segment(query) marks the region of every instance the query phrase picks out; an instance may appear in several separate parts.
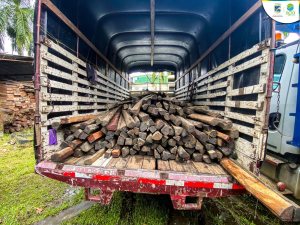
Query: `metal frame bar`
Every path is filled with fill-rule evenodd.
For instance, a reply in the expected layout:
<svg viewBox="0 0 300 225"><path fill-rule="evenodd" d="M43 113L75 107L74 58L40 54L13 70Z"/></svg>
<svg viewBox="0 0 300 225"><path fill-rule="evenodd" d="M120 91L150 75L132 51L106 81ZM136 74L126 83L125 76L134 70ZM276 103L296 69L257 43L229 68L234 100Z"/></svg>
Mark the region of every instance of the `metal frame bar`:
<svg viewBox="0 0 300 225"><path fill-rule="evenodd" d="M108 64L112 67L111 68L115 70L123 79L129 83L132 83L124 76L123 76L121 72L101 53L88 39L63 13L49 0L41 0L44 5L45 5L56 15L70 28L90 47Z"/></svg>
<svg viewBox="0 0 300 225"><path fill-rule="evenodd" d="M155 0L151 0L151 66L153 66L154 58L154 41L155 35L154 37L155 25Z"/></svg>
<svg viewBox="0 0 300 225"><path fill-rule="evenodd" d="M182 75L174 82L176 83L192 70L195 67L208 55L220 44L228 37L240 26L252 15L262 6L262 3L263 2L259 1L253 5L245 14L241 17L224 33L208 50Z"/></svg>

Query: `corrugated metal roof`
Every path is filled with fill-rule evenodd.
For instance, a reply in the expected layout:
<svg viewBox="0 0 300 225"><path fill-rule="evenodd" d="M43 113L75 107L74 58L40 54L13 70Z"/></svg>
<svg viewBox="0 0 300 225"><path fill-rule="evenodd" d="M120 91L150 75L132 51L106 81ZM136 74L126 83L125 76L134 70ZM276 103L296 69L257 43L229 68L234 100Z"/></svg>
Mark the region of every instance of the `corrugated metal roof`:
<svg viewBox="0 0 300 225"><path fill-rule="evenodd" d="M27 81L32 80L32 77L34 74L33 57L28 56L24 56L12 55L0 53L0 80L14 80Z"/></svg>

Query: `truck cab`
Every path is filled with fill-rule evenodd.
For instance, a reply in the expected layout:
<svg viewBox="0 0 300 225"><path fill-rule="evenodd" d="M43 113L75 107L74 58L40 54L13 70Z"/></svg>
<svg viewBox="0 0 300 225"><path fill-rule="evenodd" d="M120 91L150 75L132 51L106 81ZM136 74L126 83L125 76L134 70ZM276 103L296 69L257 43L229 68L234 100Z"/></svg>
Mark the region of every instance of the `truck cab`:
<svg viewBox="0 0 300 225"><path fill-rule="evenodd" d="M297 98L297 88L292 85L298 83L299 69L298 61L294 58L297 53L299 53L299 40L290 43L281 46L276 49L276 52L274 70L274 77L273 92L271 100L269 125L266 160L263 164L261 172L269 178L277 182L284 182L295 198L300 199L300 189L299 185L300 179L300 170L299 166L300 154L300 148L290 144L294 135L295 117L291 115L291 114L296 112ZM276 122L278 117L279 123Z"/></svg>

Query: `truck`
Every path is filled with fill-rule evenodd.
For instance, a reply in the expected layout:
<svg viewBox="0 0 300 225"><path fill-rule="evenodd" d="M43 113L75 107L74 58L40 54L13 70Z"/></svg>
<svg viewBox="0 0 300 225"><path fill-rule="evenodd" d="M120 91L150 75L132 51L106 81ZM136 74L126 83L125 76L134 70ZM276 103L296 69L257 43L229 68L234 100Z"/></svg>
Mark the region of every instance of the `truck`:
<svg viewBox="0 0 300 225"><path fill-rule="evenodd" d="M266 159L261 168L261 173L271 180L284 183L294 198L300 199L299 176L299 160L300 148L297 138L299 131L299 127L297 126L298 118L296 115L296 109L299 104L298 90L297 85L299 77L299 39L291 43L280 45L276 48L273 91L271 102L269 128L268 134ZM300 27L298 23L287 25L291 29L289 30L298 33L296 27ZM278 26L278 30L286 31L286 26L279 24Z"/></svg>
<svg viewBox="0 0 300 225"><path fill-rule="evenodd" d="M109 203L115 191L170 195L174 208L182 210L199 210L203 199L249 193L237 180L238 176L231 174L217 163L207 164L200 163L180 164L166 161L141 159L131 156L126 159L120 158L113 163L111 158L98 160L90 166L83 165L81 159L71 157L60 163L51 161L51 155L59 150L59 145L64 139L63 126L93 118L105 110L105 104L119 101L130 96L130 74L139 71L147 72L170 71L174 72L176 86L174 95L180 100L193 102L194 105L208 106L210 111L232 120L235 128L239 130L240 136L235 142L236 157L230 161L256 182L261 182L259 178L261 166L265 160L271 100L272 95L275 53L275 23L265 12L260 1L250 0L244 1L230 0L192 1L128 0L124 1L116 0L106 1L36 0L34 22L35 48L35 73L34 78L36 103L34 148L36 160L35 173L73 185L85 188L86 200L105 204ZM287 221L300 221L300 209L275 190L267 189L284 203L261 201L281 219ZM93 84L88 80L86 71L87 63L97 70L97 83ZM50 131L54 123L60 125L56 127L56 137ZM91 189L101 190L99 195L91 195Z"/></svg>

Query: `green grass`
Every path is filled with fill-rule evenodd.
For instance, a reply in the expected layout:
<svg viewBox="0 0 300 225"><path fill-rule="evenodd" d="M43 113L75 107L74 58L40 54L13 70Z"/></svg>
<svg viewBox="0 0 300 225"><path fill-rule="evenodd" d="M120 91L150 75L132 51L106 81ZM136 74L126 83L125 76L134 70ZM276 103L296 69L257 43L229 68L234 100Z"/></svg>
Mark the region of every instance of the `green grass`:
<svg viewBox="0 0 300 225"><path fill-rule="evenodd" d="M74 224L83 224L87 225L89 224L126 225L134 224L135 225L141 224L154 225L160 225L167 224L170 218L170 214L172 207L170 197L165 195L153 195L137 194L126 192L116 192L113 197L110 205L108 206L98 204L94 206L90 209L85 211L84 212L68 221L61 223L65 225Z"/></svg>
<svg viewBox="0 0 300 225"><path fill-rule="evenodd" d="M17 144L13 145L9 143L11 139L9 135L5 135L0 140L0 223L5 224L31 224L47 217L53 215L83 200L84 194L82 190L73 197L65 193L70 189L70 185L34 174L35 161L32 142L22 145ZM27 131L26 134L27 134L33 131Z"/></svg>

